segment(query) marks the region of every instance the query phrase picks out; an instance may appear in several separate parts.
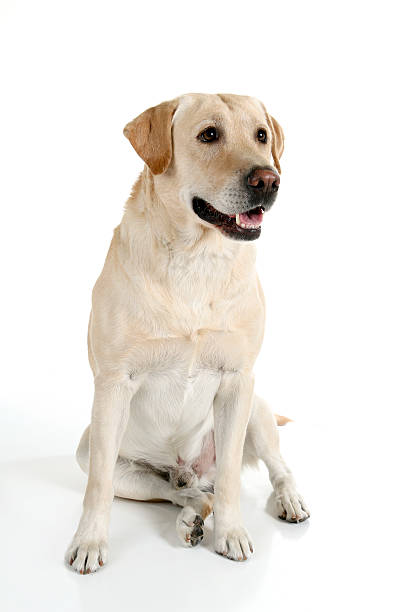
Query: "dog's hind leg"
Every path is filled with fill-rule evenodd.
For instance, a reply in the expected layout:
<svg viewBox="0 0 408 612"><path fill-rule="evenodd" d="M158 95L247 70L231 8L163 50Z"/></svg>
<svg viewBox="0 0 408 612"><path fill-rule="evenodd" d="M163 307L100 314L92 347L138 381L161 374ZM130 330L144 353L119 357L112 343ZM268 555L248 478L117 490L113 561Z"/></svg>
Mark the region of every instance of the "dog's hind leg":
<svg viewBox="0 0 408 612"><path fill-rule="evenodd" d="M251 416L248 424L243 457L243 465L253 465L259 458L264 462L269 472L270 480L274 489L273 500L274 514L280 518L289 522L300 522L309 518L310 514L303 499L297 492L294 477L281 456L279 446L279 435L276 420L274 415L264 400L255 395Z"/></svg>
<svg viewBox="0 0 408 612"><path fill-rule="evenodd" d="M177 534L181 542L188 547L197 545L202 541L204 533L203 528L205 519L213 512L213 504L214 494L207 492L203 492L198 489L190 489L184 491L185 495L185 505L178 515L176 522L176 528Z"/></svg>
<svg viewBox="0 0 408 612"><path fill-rule="evenodd" d="M147 466L141 465L119 456L115 465L113 479L114 495L118 497L140 501L168 501L183 507L177 517L176 524L176 530L179 538L184 545L195 546L203 539L203 527L205 519L212 513L213 501L213 495L202 491L197 488L191 488L175 489L169 481ZM89 461L89 426L83 434L76 453L77 460L83 472L88 473Z"/></svg>

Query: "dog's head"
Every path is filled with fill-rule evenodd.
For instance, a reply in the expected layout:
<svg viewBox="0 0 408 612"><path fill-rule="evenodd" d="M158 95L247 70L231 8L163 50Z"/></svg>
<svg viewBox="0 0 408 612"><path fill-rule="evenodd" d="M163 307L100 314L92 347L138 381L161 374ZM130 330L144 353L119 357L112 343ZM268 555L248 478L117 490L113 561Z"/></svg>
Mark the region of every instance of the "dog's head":
<svg viewBox="0 0 408 612"><path fill-rule="evenodd" d="M125 127L124 132L137 152L152 172L157 190L162 199L185 208L185 212L195 218L194 222L220 230L226 237L242 240L253 240L259 237L264 212L270 209L276 198L280 180L280 167L279 160L283 151L283 132L276 120L267 113L261 102L254 98L229 94L210 95L204 94L188 94L148 109Z"/></svg>

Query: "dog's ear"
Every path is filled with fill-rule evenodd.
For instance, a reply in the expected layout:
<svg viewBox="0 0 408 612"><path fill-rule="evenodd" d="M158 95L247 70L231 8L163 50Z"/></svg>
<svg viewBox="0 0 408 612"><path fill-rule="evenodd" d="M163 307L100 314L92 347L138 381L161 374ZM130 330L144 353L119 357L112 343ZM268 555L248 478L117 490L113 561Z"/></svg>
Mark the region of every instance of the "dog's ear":
<svg viewBox="0 0 408 612"><path fill-rule="evenodd" d="M153 174L162 174L168 167L172 157L172 141L171 128L173 115L178 105L178 99L164 102L154 107L148 109L125 126L124 133L138 154L148 166Z"/></svg>
<svg viewBox="0 0 408 612"><path fill-rule="evenodd" d="M284 136L282 128L278 122L269 114L269 118L271 123L271 129L273 134L272 145L272 154L276 168L280 174L281 171L280 165L279 161L283 153L284 149Z"/></svg>
<svg viewBox="0 0 408 612"><path fill-rule="evenodd" d="M277 121L271 115L267 113L265 107L263 107L265 111L268 124L271 130L272 134L272 154L275 166L279 173L281 172L279 160L283 154L284 148L284 136L283 131L281 127Z"/></svg>

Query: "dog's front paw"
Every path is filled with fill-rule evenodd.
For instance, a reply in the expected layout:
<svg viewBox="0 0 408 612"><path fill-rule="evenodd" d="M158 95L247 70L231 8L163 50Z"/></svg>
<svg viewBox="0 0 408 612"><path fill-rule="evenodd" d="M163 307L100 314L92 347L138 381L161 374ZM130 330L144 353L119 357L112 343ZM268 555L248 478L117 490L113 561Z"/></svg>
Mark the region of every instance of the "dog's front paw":
<svg viewBox="0 0 408 612"><path fill-rule="evenodd" d="M310 513L301 495L292 487L285 486L280 488L272 493L272 507L274 516L282 520L293 523L297 523L305 521L310 517Z"/></svg>
<svg viewBox="0 0 408 612"><path fill-rule="evenodd" d="M253 552L253 545L250 537L244 527L240 525L223 530L216 529L215 536L215 551L220 554L232 560L241 561L248 559Z"/></svg>
<svg viewBox="0 0 408 612"><path fill-rule="evenodd" d="M107 542L104 540L89 539L75 535L73 540L66 553L65 558L66 562L76 571L81 574L88 574L94 572L106 563L107 559L107 550L108 552Z"/></svg>

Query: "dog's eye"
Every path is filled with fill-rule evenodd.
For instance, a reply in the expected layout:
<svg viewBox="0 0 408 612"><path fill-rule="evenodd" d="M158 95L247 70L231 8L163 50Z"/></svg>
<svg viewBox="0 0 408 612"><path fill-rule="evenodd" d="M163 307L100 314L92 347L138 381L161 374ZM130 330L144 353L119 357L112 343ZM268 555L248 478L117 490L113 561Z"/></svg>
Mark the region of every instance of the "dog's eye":
<svg viewBox="0 0 408 612"><path fill-rule="evenodd" d="M265 130L263 129L258 129L257 134L257 140L263 143L266 143L267 141L267 134Z"/></svg>
<svg viewBox="0 0 408 612"><path fill-rule="evenodd" d="M209 127L199 134L198 139L202 141L202 142L209 143L218 140L219 136L217 129L214 127Z"/></svg>

